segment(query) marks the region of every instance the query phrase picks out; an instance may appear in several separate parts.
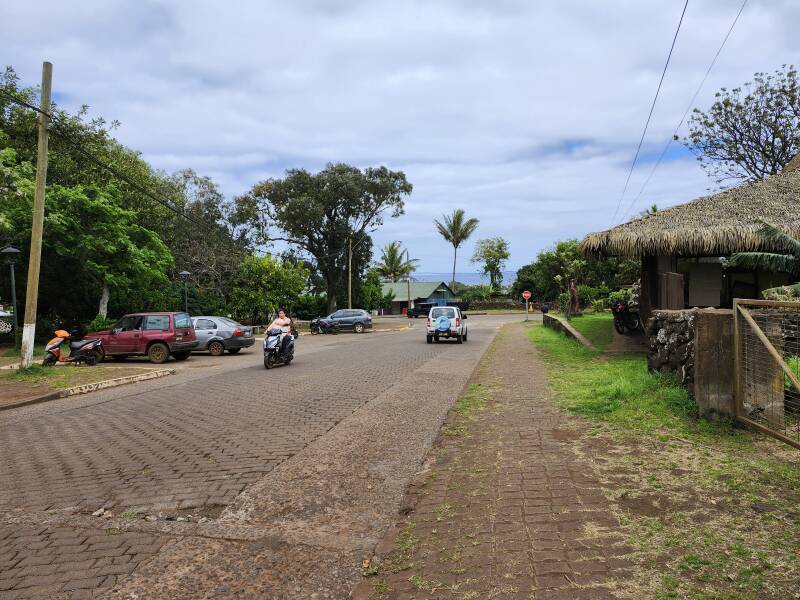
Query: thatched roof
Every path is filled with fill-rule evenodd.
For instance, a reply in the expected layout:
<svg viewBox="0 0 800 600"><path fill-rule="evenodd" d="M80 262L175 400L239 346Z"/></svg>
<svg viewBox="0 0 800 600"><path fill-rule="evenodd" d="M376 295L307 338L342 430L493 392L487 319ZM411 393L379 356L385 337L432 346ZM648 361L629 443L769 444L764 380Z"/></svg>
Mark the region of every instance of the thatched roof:
<svg viewBox="0 0 800 600"><path fill-rule="evenodd" d="M707 256L726 255L742 251L769 251L778 249L768 247L758 232L763 221L779 226L795 236L800 238L800 169L791 169L787 167L784 172L760 181L750 183L635 219L611 229L590 234L581 243L581 249L588 255L630 256L661 255Z"/></svg>

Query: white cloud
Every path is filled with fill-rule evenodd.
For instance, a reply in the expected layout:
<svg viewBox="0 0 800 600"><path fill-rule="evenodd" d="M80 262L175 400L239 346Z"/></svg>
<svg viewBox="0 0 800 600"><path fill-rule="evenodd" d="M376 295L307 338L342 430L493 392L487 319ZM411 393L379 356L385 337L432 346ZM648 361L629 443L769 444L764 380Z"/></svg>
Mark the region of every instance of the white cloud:
<svg viewBox="0 0 800 600"><path fill-rule="evenodd" d="M166 171L190 167L215 178L229 195L239 194L259 180L296 165L314 169L334 160L366 166L380 163L405 170L415 187L404 217L390 221L376 236L376 246L396 238L408 243L426 271L448 271L451 251L434 233L431 219L457 206L482 220L477 236L503 235L512 243L511 267L519 267L552 242L610 225L681 8L677 3L581 0L558 2L448 0L441 2L331 1L213 3L192 1L98 2L45 2L5 7L0 29L4 61L14 65L26 84L36 84L44 58L54 63L54 88L67 108L89 103L94 113L122 121L119 138ZM690 4L644 149L646 155L657 154L671 133L739 6L739 0ZM798 61L795 25L800 17L798 3L751 0L698 102L706 107L716 88L741 84L759 71ZM690 156L663 163L633 213L654 202L662 207L703 195L709 183ZM639 189L650 165L635 172L622 212ZM467 269L471 244L462 253L461 269Z"/></svg>

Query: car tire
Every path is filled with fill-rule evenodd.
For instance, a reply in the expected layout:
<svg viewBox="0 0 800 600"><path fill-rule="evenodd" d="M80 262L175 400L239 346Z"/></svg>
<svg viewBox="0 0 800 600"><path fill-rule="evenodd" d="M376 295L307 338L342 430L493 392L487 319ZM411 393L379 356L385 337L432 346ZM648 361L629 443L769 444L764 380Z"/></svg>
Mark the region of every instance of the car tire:
<svg viewBox="0 0 800 600"><path fill-rule="evenodd" d="M433 340L433 336L429 335L427 335L426 338L426 342L429 344L431 344Z"/></svg>
<svg viewBox="0 0 800 600"><path fill-rule="evenodd" d="M154 364L163 364L169 357L170 353L168 348L165 344L158 342L160 343L155 343L150 346L147 351L147 355L150 362Z"/></svg>
<svg viewBox="0 0 800 600"><path fill-rule="evenodd" d="M190 355L190 352L186 351L182 352L179 352L173 353L173 357L174 357L176 361L183 361L188 359Z"/></svg>
<svg viewBox="0 0 800 600"><path fill-rule="evenodd" d="M463 340L463 336L460 334L459 333L456 337L456 342L457 344L461 344Z"/></svg>
<svg viewBox="0 0 800 600"><path fill-rule="evenodd" d="M241 349L242 348L233 348L228 350L229 353L234 355L239 353Z"/></svg>
<svg viewBox="0 0 800 600"><path fill-rule="evenodd" d="M464 335L463 336L463 341L466 342L468 341L468 332L465 331Z"/></svg>
<svg viewBox="0 0 800 600"><path fill-rule="evenodd" d="M359 334L363 333L365 328L363 323L355 323L353 327L354 332L358 334Z"/></svg>
<svg viewBox="0 0 800 600"><path fill-rule="evenodd" d="M224 354L225 350L224 344L220 341L215 340L209 343L207 347L209 353L213 356L220 356Z"/></svg>

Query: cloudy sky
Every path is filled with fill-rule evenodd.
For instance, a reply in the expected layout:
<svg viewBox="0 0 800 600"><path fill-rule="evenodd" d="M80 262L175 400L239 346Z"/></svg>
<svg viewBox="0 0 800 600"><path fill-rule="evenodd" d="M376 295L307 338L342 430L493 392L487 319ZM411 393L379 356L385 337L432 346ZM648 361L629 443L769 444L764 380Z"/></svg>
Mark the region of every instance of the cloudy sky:
<svg viewBox="0 0 800 600"><path fill-rule="evenodd" d="M518 268L556 241L610 226L683 4L680 0L491 0L393 0L296 0L292 2L167 0L7 2L0 23L0 58L16 68L24 84L38 84L42 59L54 62L54 89L58 102L68 110L89 103L93 114L122 121L117 137L159 168L171 171L190 167L215 179L230 197L290 167L320 168L332 160L364 166L382 164L405 171L414 188L403 217L391 220L375 236L377 246L397 238L408 245L424 271L448 271L452 249L434 234L432 219L459 206L482 221L475 238L504 236L511 244L510 268ZM619 213L635 214L654 202L663 207L693 199L713 185L686 151L675 145L637 201L642 183L682 115L740 5L742 0L691 0L636 171ZM718 87L742 84L756 71L771 71L786 63L798 63L797 25L800 21L800 2L789 0L750 0L696 104L706 108ZM471 239L458 270L470 270Z"/></svg>

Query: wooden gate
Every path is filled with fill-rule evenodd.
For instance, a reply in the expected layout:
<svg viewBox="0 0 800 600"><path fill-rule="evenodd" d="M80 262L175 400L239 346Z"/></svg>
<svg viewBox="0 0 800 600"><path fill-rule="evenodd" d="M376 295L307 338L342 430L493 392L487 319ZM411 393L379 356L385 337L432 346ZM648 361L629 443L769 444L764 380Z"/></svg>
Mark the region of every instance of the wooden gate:
<svg viewBox="0 0 800 600"><path fill-rule="evenodd" d="M800 449L800 303L759 300L738 300L734 300L735 387L735 408L737 420Z"/></svg>

